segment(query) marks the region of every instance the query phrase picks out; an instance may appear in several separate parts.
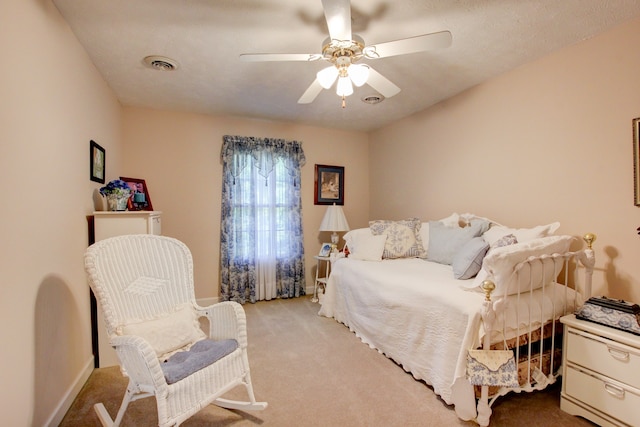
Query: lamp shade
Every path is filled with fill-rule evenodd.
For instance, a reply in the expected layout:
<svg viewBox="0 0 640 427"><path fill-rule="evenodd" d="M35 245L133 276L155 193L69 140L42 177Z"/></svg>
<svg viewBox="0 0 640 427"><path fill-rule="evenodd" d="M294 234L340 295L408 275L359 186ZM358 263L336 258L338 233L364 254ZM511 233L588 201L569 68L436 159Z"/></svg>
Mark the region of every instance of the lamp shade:
<svg viewBox="0 0 640 427"><path fill-rule="evenodd" d="M334 232L341 231L349 231L349 226L346 218L343 211L342 207L334 204L327 208L326 212L321 223L319 231L330 231Z"/></svg>
<svg viewBox="0 0 640 427"><path fill-rule="evenodd" d="M365 84L369 76L369 68L367 65L357 64L351 64L348 69L349 76L352 80L353 84L359 87Z"/></svg>
<svg viewBox="0 0 640 427"><path fill-rule="evenodd" d="M351 80L348 76L344 77L338 77L338 80L336 92L338 96L349 96L354 93L353 92L353 86Z"/></svg>
<svg viewBox="0 0 640 427"><path fill-rule="evenodd" d="M325 89L329 89L333 84L338 76L339 72L335 66L331 66L320 70L317 74L317 79L320 85Z"/></svg>

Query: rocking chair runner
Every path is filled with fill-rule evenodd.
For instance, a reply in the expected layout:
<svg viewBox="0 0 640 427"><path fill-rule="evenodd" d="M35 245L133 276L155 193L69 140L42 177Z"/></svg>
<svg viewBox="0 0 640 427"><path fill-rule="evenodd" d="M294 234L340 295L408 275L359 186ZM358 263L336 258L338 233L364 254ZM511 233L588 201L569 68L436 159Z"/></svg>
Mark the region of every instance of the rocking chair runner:
<svg viewBox="0 0 640 427"><path fill-rule="evenodd" d="M111 419L102 403L96 404L95 409L104 426L119 426L129 402L154 395L156 399L159 426L177 426L210 403L226 408L245 410L261 410L267 407L267 402L257 402L253 391L247 354L246 317L242 306L233 302L223 302L207 307L199 307L195 300L193 281L193 263L190 251L182 242L169 237L150 235L125 235L102 240L89 247L85 255L85 267L90 285L102 307L110 342L117 352L123 374L129 377L129 383L121 406L115 420ZM222 395L238 385L245 385L250 400L245 402L222 399ZM207 317L209 325L209 336L205 336L199 326L199 317Z"/></svg>

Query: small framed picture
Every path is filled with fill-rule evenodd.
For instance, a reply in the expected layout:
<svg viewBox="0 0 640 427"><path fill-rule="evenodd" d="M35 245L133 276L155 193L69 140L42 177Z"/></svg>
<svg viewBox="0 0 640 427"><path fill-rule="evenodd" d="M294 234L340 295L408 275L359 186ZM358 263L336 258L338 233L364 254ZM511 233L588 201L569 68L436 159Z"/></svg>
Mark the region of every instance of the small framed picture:
<svg viewBox="0 0 640 427"><path fill-rule="evenodd" d="M330 255L332 247L332 244L330 243L323 243L320 250L319 256L326 257L327 257Z"/></svg>
<svg viewBox="0 0 640 427"><path fill-rule="evenodd" d="M129 210L139 210L152 211L153 209L149 194L145 180L141 179L125 177L120 177L121 180L127 183L131 190L131 195L129 201Z"/></svg>
<svg viewBox="0 0 640 427"><path fill-rule="evenodd" d="M94 141L90 139L90 180L100 183L105 184L105 149L98 144Z"/></svg>
<svg viewBox="0 0 640 427"><path fill-rule="evenodd" d="M338 166L321 165L315 164L315 171L314 205L344 205L344 167Z"/></svg>

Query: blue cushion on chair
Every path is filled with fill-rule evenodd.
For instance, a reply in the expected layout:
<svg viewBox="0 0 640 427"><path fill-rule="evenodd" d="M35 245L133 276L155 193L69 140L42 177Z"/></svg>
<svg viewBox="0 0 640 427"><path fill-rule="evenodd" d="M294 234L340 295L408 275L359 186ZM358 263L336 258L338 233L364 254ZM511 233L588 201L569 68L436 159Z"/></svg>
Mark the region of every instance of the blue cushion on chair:
<svg viewBox="0 0 640 427"><path fill-rule="evenodd" d="M166 380L168 384L172 384L185 378L195 372L208 366L236 350L238 346L237 340L231 339L216 341L208 339L204 339L195 343L188 351L181 351L174 354L165 362L161 366Z"/></svg>

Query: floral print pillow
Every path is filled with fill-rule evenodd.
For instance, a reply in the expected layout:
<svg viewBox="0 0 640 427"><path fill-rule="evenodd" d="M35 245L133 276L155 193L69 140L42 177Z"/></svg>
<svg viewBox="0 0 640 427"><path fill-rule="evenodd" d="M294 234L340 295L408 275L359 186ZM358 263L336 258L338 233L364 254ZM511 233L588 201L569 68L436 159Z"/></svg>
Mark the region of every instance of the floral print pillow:
<svg viewBox="0 0 640 427"><path fill-rule="evenodd" d="M382 257L384 259L411 258L426 258L426 252L423 246L422 239L420 235L421 221L417 218L408 218L410 219L397 221L385 220L369 221L369 227L373 235L386 235L387 237Z"/></svg>

